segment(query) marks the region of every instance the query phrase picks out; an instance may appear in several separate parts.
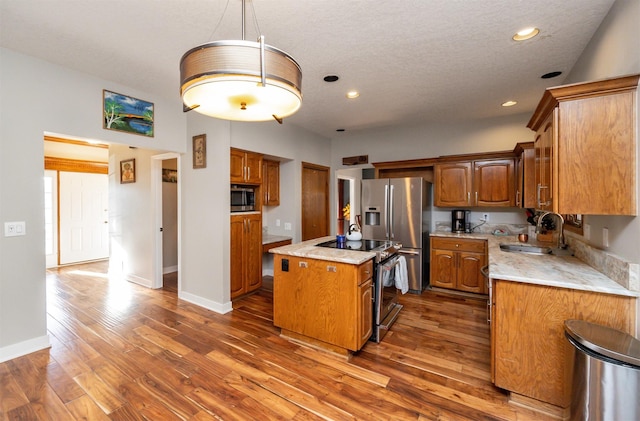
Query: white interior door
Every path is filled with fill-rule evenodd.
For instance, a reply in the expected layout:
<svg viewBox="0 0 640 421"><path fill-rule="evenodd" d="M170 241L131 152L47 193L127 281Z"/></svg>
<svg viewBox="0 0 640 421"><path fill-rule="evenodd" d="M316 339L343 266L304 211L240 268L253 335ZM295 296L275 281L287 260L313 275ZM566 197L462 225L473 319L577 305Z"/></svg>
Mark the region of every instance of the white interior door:
<svg viewBox="0 0 640 421"><path fill-rule="evenodd" d="M69 172L59 172L60 239L60 264L66 264L108 258L109 254L108 206L108 176L103 174L96 174Z"/></svg>
<svg viewBox="0 0 640 421"><path fill-rule="evenodd" d="M46 268L54 267L58 265L58 215L57 211L58 207L58 193L57 189L58 181L58 172L54 170L45 170L44 181L44 189L45 195L44 199L45 205L45 236Z"/></svg>

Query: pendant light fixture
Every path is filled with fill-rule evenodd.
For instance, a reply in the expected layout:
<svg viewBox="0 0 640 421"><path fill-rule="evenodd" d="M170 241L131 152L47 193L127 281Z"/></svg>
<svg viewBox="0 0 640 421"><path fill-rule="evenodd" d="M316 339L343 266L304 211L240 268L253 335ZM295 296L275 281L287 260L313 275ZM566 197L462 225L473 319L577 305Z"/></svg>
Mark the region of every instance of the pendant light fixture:
<svg viewBox="0 0 640 421"><path fill-rule="evenodd" d="M180 61L181 95L185 110L193 110L202 114L221 119L240 121L265 121L274 119L281 123L282 119L296 113L302 104L301 84L302 76L300 67L296 61L286 53L264 43L264 36L260 35L257 42L245 41L245 0L242 0L242 40L225 40L206 43L191 49L184 54Z"/></svg>

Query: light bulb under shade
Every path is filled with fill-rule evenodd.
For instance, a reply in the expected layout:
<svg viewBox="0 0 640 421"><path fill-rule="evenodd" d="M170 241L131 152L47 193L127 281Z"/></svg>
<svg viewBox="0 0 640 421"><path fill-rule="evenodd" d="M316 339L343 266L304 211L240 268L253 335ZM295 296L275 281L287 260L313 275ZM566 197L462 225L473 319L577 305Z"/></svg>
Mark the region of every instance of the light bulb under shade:
<svg viewBox="0 0 640 421"><path fill-rule="evenodd" d="M265 121L273 119L273 115L282 118L292 115L300 108L302 100L301 85L302 74L299 66L295 60L279 49L264 45L266 78L266 85L262 87L260 64L260 42L241 41L216 41L193 48L183 55L180 63L181 79L181 94L184 105L202 114L222 119L240 121Z"/></svg>

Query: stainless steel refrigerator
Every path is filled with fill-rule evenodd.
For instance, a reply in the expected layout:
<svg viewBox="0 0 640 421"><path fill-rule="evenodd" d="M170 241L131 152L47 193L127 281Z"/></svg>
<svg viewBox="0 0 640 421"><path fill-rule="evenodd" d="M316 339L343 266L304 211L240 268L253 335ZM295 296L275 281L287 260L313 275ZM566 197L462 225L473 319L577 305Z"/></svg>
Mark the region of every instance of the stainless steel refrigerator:
<svg viewBox="0 0 640 421"><path fill-rule="evenodd" d="M361 202L362 206L362 233L364 239L389 240L401 243L402 247L399 252L407 259L407 264L410 292L419 293L429 285L429 233L431 222L431 184L420 177L408 177L406 178L376 179L368 179L362 180Z"/></svg>

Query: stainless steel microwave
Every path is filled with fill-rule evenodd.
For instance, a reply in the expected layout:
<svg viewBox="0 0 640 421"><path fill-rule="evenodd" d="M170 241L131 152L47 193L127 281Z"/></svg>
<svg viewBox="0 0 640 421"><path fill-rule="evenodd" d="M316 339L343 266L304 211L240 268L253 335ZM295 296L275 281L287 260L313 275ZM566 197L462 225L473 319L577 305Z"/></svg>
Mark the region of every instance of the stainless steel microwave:
<svg viewBox="0 0 640 421"><path fill-rule="evenodd" d="M249 186L231 185L230 199L231 205L231 212L237 212L252 211L256 210L256 191L255 187Z"/></svg>

